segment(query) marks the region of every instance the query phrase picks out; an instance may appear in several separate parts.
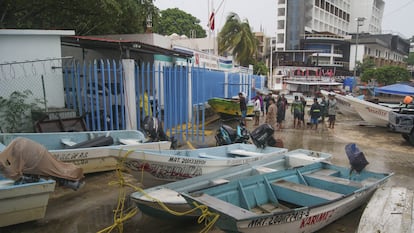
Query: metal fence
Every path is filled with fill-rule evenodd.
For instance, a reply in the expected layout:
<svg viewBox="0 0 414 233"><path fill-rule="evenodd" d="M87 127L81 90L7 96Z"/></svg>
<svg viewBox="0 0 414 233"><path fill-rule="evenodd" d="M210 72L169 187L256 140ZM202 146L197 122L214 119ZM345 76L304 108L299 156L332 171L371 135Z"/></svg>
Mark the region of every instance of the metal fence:
<svg viewBox="0 0 414 233"><path fill-rule="evenodd" d="M136 118L137 128L141 130L143 118L148 115L157 117L162 120L164 129L169 135L173 135L182 142L188 139L200 141L204 141L205 117L206 104L207 100L213 97L231 97L242 91L251 96L254 95L254 88L264 88L264 77L243 73L226 73L193 66L163 66L146 63L140 64L135 63L134 76L135 103L125 101L125 90L128 77L124 77L124 69L121 61L107 60L96 60L86 63L71 62L64 65L63 70L66 108L77 109L80 115L84 115L89 130L113 130L126 129L127 122L126 110L134 106L137 111Z"/></svg>

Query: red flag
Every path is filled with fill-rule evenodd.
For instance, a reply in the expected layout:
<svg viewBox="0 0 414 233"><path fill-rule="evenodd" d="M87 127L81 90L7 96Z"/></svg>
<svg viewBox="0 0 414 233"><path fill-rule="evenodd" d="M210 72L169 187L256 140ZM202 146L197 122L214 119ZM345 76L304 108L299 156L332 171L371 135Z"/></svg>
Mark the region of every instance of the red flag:
<svg viewBox="0 0 414 233"><path fill-rule="evenodd" d="M212 12L209 19L209 23L208 25L210 29L210 30L214 30L215 28L215 24L214 19L215 17L214 12Z"/></svg>

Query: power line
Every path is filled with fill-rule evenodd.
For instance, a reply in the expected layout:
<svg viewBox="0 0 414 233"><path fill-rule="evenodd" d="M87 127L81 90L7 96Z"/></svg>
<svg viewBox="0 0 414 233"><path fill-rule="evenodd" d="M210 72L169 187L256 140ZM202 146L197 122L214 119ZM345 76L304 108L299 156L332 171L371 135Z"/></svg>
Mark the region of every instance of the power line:
<svg viewBox="0 0 414 233"><path fill-rule="evenodd" d="M399 11L403 8L404 8L409 5L413 3L414 3L414 0L409 0L408 2L396 9L390 12L386 15L383 16L384 18L395 13Z"/></svg>

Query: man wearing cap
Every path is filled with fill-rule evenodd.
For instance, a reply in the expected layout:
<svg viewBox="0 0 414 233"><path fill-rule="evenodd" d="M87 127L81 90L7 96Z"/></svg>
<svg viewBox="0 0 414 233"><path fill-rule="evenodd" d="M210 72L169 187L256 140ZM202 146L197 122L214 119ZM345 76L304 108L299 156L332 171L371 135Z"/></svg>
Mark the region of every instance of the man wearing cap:
<svg viewBox="0 0 414 233"><path fill-rule="evenodd" d="M333 130L335 122L336 118L336 105L337 103L335 98L335 94L334 92L330 92L329 94L329 98L327 102L328 118L329 124L328 128L332 128Z"/></svg>

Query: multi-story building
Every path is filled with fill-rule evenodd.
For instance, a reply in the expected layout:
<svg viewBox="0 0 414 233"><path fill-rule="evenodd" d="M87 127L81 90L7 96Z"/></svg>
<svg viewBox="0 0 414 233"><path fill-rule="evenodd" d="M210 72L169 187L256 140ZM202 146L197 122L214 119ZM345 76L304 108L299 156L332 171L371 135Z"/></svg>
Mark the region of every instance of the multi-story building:
<svg viewBox="0 0 414 233"><path fill-rule="evenodd" d="M301 0L278 0L277 15L277 39L276 50L291 50L300 49L300 39L304 37L305 33L322 32L329 32L341 36L356 32L358 28L356 18L361 17L365 17L365 24L359 27L359 31L376 34L381 32L382 17L384 9L384 0L309 0L305 1Z"/></svg>
<svg viewBox="0 0 414 233"><path fill-rule="evenodd" d="M381 34L381 26L385 3L384 0L310 0L306 1L300 0L277 0L278 5L277 12L276 49L279 54L289 54L293 51L302 50L310 50L315 51L302 60L303 63L336 68L349 71L354 69L357 62L363 62L363 59L368 57L375 58L376 64L379 66L387 64L400 65L404 65L403 61L404 57L408 55L408 48L403 38L394 35L386 34ZM365 38L361 35L370 35L370 39Z"/></svg>

